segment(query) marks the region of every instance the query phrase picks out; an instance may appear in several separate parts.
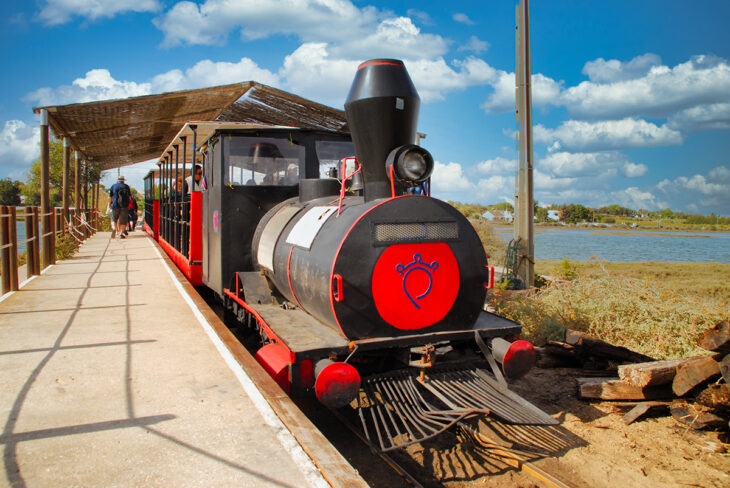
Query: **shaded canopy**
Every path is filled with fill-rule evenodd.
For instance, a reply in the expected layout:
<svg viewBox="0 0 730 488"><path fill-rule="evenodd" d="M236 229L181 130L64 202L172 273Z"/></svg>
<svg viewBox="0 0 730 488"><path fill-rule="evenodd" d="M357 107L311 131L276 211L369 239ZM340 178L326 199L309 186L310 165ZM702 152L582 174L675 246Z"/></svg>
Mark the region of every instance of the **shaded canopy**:
<svg viewBox="0 0 730 488"><path fill-rule="evenodd" d="M121 99L34 108L36 114L42 109L48 110L50 126L58 137L68 137L72 148L80 152L83 159L106 170L158 158L187 122L209 120L342 131L347 131L345 112L252 81L242 83Z"/></svg>

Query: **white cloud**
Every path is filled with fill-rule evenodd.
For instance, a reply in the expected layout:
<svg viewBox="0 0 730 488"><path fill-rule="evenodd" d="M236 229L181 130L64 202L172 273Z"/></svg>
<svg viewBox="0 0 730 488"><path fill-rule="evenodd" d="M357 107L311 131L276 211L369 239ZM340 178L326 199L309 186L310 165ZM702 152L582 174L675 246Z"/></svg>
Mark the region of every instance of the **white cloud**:
<svg viewBox="0 0 730 488"><path fill-rule="evenodd" d="M420 29L407 17L396 17L386 19L361 34L331 44L329 51L333 56L351 59L370 59L380 57L402 58L409 59L428 59L443 55L448 49L446 41L438 35L420 33Z"/></svg>
<svg viewBox="0 0 730 488"><path fill-rule="evenodd" d="M588 75L591 81L598 83L608 83L634 79L646 76L652 67L661 65L661 58L657 55L649 53L637 57L628 62L623 62L614 59L606 61L602 57L586 63L582 71L584 74Z"/></svg>
<svg viewBox="0 0 730 488"><path fill-rule="evenodd" d="M0 132L0 168L5 168L5 170L12 170L11 176L15 178L24 179L26 171L34 159L37 158L40 152L40 129L36 126L31 126L20 120L10 120L5 122Z"/></svg>
<svg viewBox="0 0 730 488"><path fill-rule="evenodd" d="M490 84L494 90L487 98L481 106L487 113L495 113L513 111L515 110L515 73L510 73L499 70ZM558 82L539 73L532 75L531 79L532 83L532 104L534 108L542 108L552 105L556 105L560 104L560 95L563 82Z"/></svg>
<svg viewBox="0 0 730 488"><path fill-rule="evenodd" d="M496 70L479 58L469 57L464 60L455 60L453 64L454 68L450 67L442 57L433 59L406 60L405 64L422 100L426 102L443 99L446 92L461 90L467 87L485 85L495 78Z"/></svg>
<svg viewBox="0 0 730 488"><path fill-rule="evenodd" d="M465 202L493 202L509 200L514 194L514 186L515 182L514 175L509 176L499 175L491 175L481 178L470 177L473 172L471 167L466 173L460 164L452 161L445 165L436 161L432 178L432 187L433 195L441 199Z"/></svg>
<svg viewBox="0 0 730 488"><path fill-rule="evenodd" d="M470 51L476 54L480 54L486 51L489 47L489 43L481 40L475 36L471 36L467 42L467 43L461 46L456 50L461 51Z"/></svg>
<svg viewBox="0 0 730 488"><path fill-rule="evenodd" d="M713 182L717 182L726 184L730 184L730 168L723 166L718 166L720 167L713 168L708 174L709 179Z"/></svg>
<svg viewBox="0 0 730 488"><path fill-rule="evenodd" d="M716 103L696 106L676 113L669 117L667 126L673 129L692 132L710 130L721 130L730 129L730 103Z"/></svg>
<svg viewBox="0 0 730 488"><path fill-rule="evenodd" d="M26 95L24 99L28 101L36 101L40 106L55 105L121 98L151 94L151 83L139 83L128 81L119 81L113 78L107 69L94 69L87 72L84 78L77 78L70 86L64 85L57 88L41 88Z"/></svg>
<svg viewBox="0 0 730 488"><path fill-rule="evenodd" d="M555 176L535 168L533 170L533 178L534 190L535 192L552 190L563 188L567 188L575 186L578 181L578 178Z"/></svg>
<svg viewBox="0 0 730 488"><path fill-rule="evenodd" d="M477 184L477 190L478 194L482 199L486 198L497 201L502 201L506 198L505 195L514 195L515 181L514 176L510 177L499 175L494 175L479 180Z"/></svg>
<svg viewBox="0 0 730 488"><path fill-rule="evenodd" d="M673 180L665 179L657 185L657 189L675 201L684 202L687 207L693 203L695 208L703 208L703 212L714 212L723 215L730 213L730 169L726 166L718 166L709 171L707 175L697 174L690 176L680 176Z"/></svg>
<svg viewBox="0 0 730 488"><path fill-rule="evenodd" d="M640 119L628 118L620 120L613 120L593 122L569 120L554 129L546 128L540 124L536 125L533 129L535 141L549 146L558 141L558 147L568 151L605 150L674 145L680 144L684 141L680 132L671 129L665 125L659 127L654 124Z"/></svg>
<svg viewBox="0 0 730 488"><path fill-rule="evenodd" d="M151 81L140 83L115 79L107 69L92 69L82 78L78 78L70 85L65 85L55 88L44 87L27 94L25 100L36 102L41 106L77 103L131 97L178 90L205 87L251 80L275 86L281 85L278 75L260 67L250 59L245 57L235 63L203 60L184 71L176 69L154 76Z"/></svg>
<svg viewBox="0 0 730 488"><path fill-rule="evenodd" d="M152 93L220 85L252 80L265 84L275 86L280 84L279 76L265 69L261 68L249 58L243 57L237 63L225 62L215 62L208 60L202 60L184 72L178 69L173 70L154 76L151 82Z"/></svg>
<svg viewBox="0 0 730 488"><path fill-rule="evenodd" d="M629 178L633 178L640 177L646 174L648 170L647 165L643 164L638 164L627 162L621 168L624 175Z"/></svg>
<svg viewBox="0 0 730 488"><path fill-rule="evenodd" d="M47 25L57 25L69 22L73 16L85 17L93 21L103 17L111 18L118 14L126 12L154 12L160 10L160 3L156 0L95 0L91 1L85 0L45 0L38 15L39 20Z"/></svg>
<svg viewBox="0 0 730 488"><path fill-rule="evenodd" d="M466 14L462 13L455 13L452 17L454 21L467 25L474 25L475 23L474 21L469 18Z"/></svg>
<svg viewBox="0 0 730 488"><path fill-rule="evenodd" d="M538 163L541 169L558 176L579 176L604 179L615 177L620 170L625 176L632 178L642 176L647 172L648 168L645 164L637 164L630 162L626 156L618 152L612 151L608 152L582 153L555 152L551 153L540 159Z"/></svg>
<svg viewBox="0 0 730 488"><path fill-rule="evenodd" d="M636 187L628 187L627 189L614 191L609 193L607 198L604 199L603 205L614 204L614 203L627 208L636 209L656 210L669 207L668 201L660 200L653 192L646 190L642 190Z"/></svg>
<svg viewBox="0 0 730 488"><path fill-rule="evenodd" d="M429 26L434 24L431 18L428 13L420 10L411 8L406 12L409 17L417 19L422 25Z"/></svg>
<svg viewBox="0 0 730 488"><path fill-rule="evenodd" d="M474 191L474 182L466 177L463 173L462 167L459 163L451 162L444 164L437 161L434 164L434 170L432 174L432 192L441 194L455 192Z"/></svg>
<svg viewBox="0 0 730 488"><path fill-rule="evenodd" d="M359 62L355 61L330 58L326 43L304 43L285 59L279 74L287 88L296 94L336 106L342 106L346 97ZM327 83L322 82L327 79Z"/></svg>
<svg viewBox="0 0 730 488"><path fill-rule="evenodd" d="M507 173L511 173L514 175L518 163L513 159L508 159L500 156L493 159L483 161L476 164L476 170L479 174L488 175Z"/></svg>
<svg viewBox="0 0 730 488"><path fill-rule="evenodd" d="M652 65L650 58L631 66L639 57L624 65L619 65L609 69L608 62L595 61L586 65L589 73L601 80L606 80L610 82L585 81L564 91L561 97L562 102L573 116L584 118L620 118L640 115L644 116L665 117L679 111L700 105L719 103L726 103L730 98L730 66L726 60L709 55L699 55L672 68L662 65ZM649 67L648 72L639 78L632 78L638 73L636 65L642 68Z"/></svg>
<svg viewBox="0 0 730 488"><path fill-rule="evenodd" d="M651 191L634 187L612 191L589 189L591 190L581 189L579 184L563 190L555 191L536 192L536 198L541 202L561 204L562 203L580 203L589 207L596 208L612 204L617 204L628 208L654 210L668 207L668 203L658 197Z"/></svg>
<svg viewBox="0 0 730 488"><path fill-rule="evenodd" d="M363 37L369 33L376 23L379 13L374 7L358 8L347 0L282 0L248 1L208 0L199 5L188 1L181 1L155 20L155 24L165 35L163 46L167 47L185 43L210 45L221 43L232 29L240 29L242 39L260 39L276 34L295 35L305 41L319 42Z"/></svg>

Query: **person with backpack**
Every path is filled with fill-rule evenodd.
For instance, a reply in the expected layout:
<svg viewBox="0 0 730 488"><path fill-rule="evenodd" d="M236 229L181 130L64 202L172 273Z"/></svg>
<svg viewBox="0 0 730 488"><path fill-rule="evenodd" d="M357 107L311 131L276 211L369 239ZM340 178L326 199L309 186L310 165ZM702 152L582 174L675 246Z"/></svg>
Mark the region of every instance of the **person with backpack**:
<svg viewBox="0 0 730 488"><path fill-rule="evenodd" d="M127 225L128 221L130 200L132 199L130 187L124 183L125 179L124 176L119 176L116 184L112 185L109 191L109 201L111 205L112 213L112 220L116 223L112 232L112 240L118 234L122 238L126 238L127 232Z"/></svg>

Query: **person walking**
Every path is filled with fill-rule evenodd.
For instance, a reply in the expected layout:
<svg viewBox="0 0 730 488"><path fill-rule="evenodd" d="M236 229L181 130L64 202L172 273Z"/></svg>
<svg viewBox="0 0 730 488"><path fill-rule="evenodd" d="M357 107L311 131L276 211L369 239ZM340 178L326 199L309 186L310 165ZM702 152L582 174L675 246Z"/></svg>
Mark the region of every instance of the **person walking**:
<svg viewBox="0 0 730 488"><path fill-rule="evenodd" d="M124 183L125 179L124 176L119 176L117 182L109 189L109 201L111 205L112 213L112 220L116 223L112 232L112 240L118 235L122 238L126 238L127 230L127 225L129 214L129 205L132 198L130 187Z"/></svg>
<svg viewBox="0 0 730 488"><path fill-rule="evenodd" d="M129 231L133 231L136 227L138 219L138 207L136 199L133 196L130 200L128 209L129 217Z"/></svg>

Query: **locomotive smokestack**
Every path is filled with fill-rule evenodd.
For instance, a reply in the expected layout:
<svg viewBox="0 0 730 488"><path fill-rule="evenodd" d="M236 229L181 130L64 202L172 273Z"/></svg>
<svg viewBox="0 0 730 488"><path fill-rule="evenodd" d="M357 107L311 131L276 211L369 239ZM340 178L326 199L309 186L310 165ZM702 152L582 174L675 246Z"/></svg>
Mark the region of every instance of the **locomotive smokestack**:
<svg viewBox="0 0 730 488"><path fill-rule="evenodd" d="M377 59L363 62L359 67L345 104L347 118L359 163L362 167L365 201L388 197L391 195L389 178L385 168L386 159L391 151L397 147L415 143L420 99L402 61L390 59Z"/></svg>

